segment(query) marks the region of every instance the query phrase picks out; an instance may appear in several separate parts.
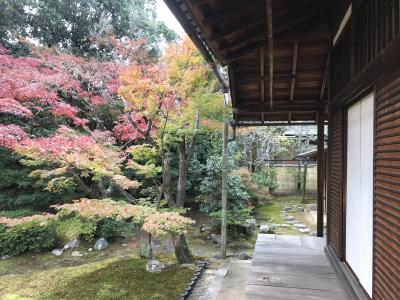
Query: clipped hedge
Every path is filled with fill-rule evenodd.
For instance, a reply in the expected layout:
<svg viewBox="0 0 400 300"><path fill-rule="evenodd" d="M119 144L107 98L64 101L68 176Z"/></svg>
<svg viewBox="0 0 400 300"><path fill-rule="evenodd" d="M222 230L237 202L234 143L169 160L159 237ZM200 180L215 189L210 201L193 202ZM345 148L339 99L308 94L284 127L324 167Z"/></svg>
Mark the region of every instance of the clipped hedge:
<svg viewBox="0 0 400 300"><path fill-rule="evenodd" d="M35 221L15 226L11 228L7 228L0 224L0 256L7 255L14 256L19 255L25 252L38 252L52 250L56 244L56 236L53 227L49 225L43 225Z"/></svg>

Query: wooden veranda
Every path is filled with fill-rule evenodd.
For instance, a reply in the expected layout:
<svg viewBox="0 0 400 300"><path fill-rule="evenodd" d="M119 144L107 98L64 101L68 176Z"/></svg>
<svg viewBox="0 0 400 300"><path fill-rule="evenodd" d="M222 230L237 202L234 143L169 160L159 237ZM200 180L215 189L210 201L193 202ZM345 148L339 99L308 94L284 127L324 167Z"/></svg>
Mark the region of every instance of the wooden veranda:
<svg viewBox="0 0 400 300"><path fill-rule="evenodd" d="M300 236L289 236L269 234L259 234L255 248L254 257L248 278L246 289L246 300L253 300L263 299L276 300L295 300L300 299L307 300L311 299L316 300L349 300L353 299L350 294L343 281L339 278L330 263L324 252L325 242L324 238ZM264 297L268 294L268 298Z"/></svg>

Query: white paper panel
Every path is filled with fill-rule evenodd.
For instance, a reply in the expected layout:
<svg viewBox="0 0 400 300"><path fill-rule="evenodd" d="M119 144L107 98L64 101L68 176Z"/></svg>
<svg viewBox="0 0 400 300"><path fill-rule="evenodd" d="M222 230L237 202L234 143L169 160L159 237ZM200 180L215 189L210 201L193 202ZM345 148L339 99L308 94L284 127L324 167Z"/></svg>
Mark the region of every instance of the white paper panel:
<svg viewBox="0 0 400 300"><path fill-rule="evenodd" d="M372 296L373 226L373 136L374 102L373 95L371 94L348 109L347 165L346 230L346 260L369 295Z"/></svg>

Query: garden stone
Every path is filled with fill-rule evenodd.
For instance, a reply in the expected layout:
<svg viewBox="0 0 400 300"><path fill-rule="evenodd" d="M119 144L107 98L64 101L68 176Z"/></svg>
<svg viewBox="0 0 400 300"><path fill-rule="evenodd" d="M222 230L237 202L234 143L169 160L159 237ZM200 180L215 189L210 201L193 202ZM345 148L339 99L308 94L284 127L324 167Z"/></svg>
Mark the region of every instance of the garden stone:
<svg viewBox="0 0 400 300"><path fill-rule="evenodd" d="M299 229L299 232L304 233L309 233L312 231L308 228L302 228L304 229Z"/></svg>
<svg viewBox="0 0 400 300"><path fill-rule="evenodd" d="M275 233L276 229L276 226L272 224L270 225L268 225L264 224L260 226L259 231L261 233L271 234Z"/></svg>
<svg viewBox="0 0 400 300"><path fill-rule="evenodd" d="M79 247L81 243L79 239L75 239L69 242L63 247L65 249L63 250L68 249L73 249Z"/></svg>
<svg viewBox="0 0 400 300"><path fill-rule="evenodd" d="M62 249L53 249L52 252L53 255L57 256L61 256L62 255L64 250Z"/></svg>
<svg viewBox="0 0 400 300"><path fill-rule="evenodd" d="M305 211L304 207L299 206L298 208L297 206L297 210L303 212Z"/></svg>
<svg viewBox="0 0 400 300"><path fill-rule="evenodd" d="M106 239L102 238L101 238L97 240L94 246L94 250L99 251L104 250L108 247L108 243Z"/></svg>
<svg viewBox="0 0 400 300"><path fill-rule="evenodd" d="M235 257L240 260L247 260L251 258L252 257L245 252L243 252L241 253L235 254Z"/></svg>
<svg viewBox="0 0 400 300"><path fill-rule="evenodd" d="M309 211L313 211L317 210L317 204L306 204L306 206Z"/></svg>
<svg viewBox="0 0 400 300"><path fill-rule="evenodd" d="M3 260L7 260L11 258L11 256L9 255L4 255L0 258Z"/></svg>
<svg viewBox="0 0 400 300"><path fill-rule="evenodd" d="M211 235L211 239L214 243L219 244L221 243L221 235L213 234Z"/></svg>
<svg viewBox="0 0 400 300"><path fill-rule="evenodd" d="M307 225L298 223L299 224L294 224L294 227L300 229L308 228L307 227Z"/></svg>
<svg viewBox="0 0 400 300"><path fill-rule="evenodd" d="M162 248L162 244L160 240L153 239L151 242L153 250L160 250Z"/></svg>
<svg viewBox="0 0 400 300"><path fill-rule="evenodd" d="M71 256L75 257L79 257L83 256L83 254L77 251L73 251L75 252L72 252Z"/></svg>
<svg viewBox="0 0 400 300"><path fill-rule="evenodd" d="M287 221L286 224L290 224L291 225L295 224L295 221L293 220L291 221Z"/></svg>
<svg viewBox="0 0 400 300"><path fill-rule="evenodd" d="M244 223L240 226L244 228L247 234L251 234L258 226L258 225L255 219L248 219L244 221Z"/></svg>
<svg viewBox="0 0 400 300"><path fill-rule="evenodd" d="M146 270L149 272L154 273L158 273L165 269L165 265L164 264L157 260L149 260L146 266Z"/></svg>
<svg viewBox="0 0 400 300"><path fill-rule="evenodd" d="M170 240L167 240L166 245L166 249L168 253L174 253L175 250L174 247L172 240L168 239Z"/></svg>
<svg viewBox="0 0 400 300"><path fill-rule="evenodd" d="M211 231L212 229L212 227L206 224L203 224L199 226L200 233L201 232Z"/></svg>
<svg viewBox="0 0 400 300"><path fill-rule="evenodd" d="M280 224L280 227L285 228L289 228L290 226L290 224Z"/></svg>
<svg viewBox="0 0 400 300"><path fill-rule="evenodd" d="M88 251L91 252L93 251L93 248L89 248Z"/></svg>
<svg viewBox="0 0 400 300"><path fill-rule="evenodd" d="M287 216L286 219L288 221L293 221L295 218L292 216Z"/></svg>

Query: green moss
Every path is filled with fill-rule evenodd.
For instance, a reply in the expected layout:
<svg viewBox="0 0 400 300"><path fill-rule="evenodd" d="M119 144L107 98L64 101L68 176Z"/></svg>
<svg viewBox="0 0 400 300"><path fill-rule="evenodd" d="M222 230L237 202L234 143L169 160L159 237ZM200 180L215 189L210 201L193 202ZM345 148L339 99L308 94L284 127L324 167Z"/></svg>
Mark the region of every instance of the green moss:
<svg viewBox="0 0 400 300"><path fill-rule="evenodd" d="M301 201L301 197L297 196L274 196L272 200L266 203L259 205L256 209L256 218L259 223L266 223L283 224L287 222L282 216L281 212L285 207L290 206L294 204L298 205L302 205ZM300 233L293 228L285 228L279 227L276 232L278 234L297 235ZM297 219L302 219L301 212L296 211L291 213L289 214Z"/></svg>
<svg viewBox="0 0 400 300"><path fill-rule="evenodd" d="M75 267L66 267L3 278L0 287L0 298L6 300L35 299L39 300L66 299L97 299L101 300L126 299L142 300L163 299L176 299L183 290L193 274L193 270L181 267L169 268L159 274L145 272L146 260L142 260L133 258L125 259L112 258L98 262Z"/></svg>

